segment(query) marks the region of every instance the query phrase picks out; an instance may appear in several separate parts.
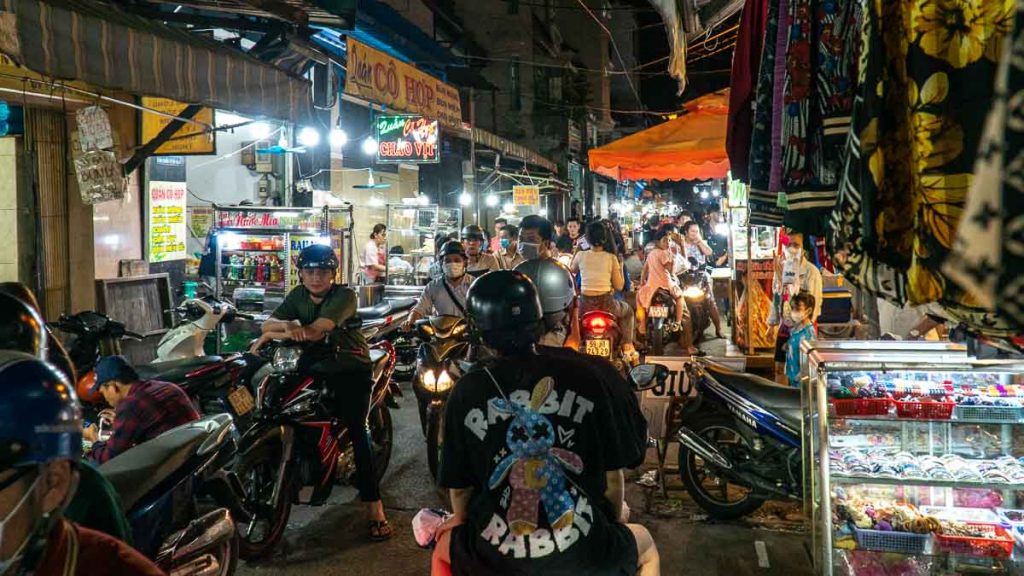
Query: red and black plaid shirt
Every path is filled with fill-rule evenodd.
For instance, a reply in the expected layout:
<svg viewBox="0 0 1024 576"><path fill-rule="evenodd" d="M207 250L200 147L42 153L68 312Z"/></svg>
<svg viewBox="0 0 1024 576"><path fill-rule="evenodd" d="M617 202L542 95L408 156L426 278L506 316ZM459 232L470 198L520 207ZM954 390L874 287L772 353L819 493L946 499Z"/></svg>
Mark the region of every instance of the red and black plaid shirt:
<svg viewBox="0 0 1024 576"><path fill-rule="evenodd" d="M138 444L152 439L168 430L195 420L200 417L187 394L179 387L172 383L153 380L134 383L126 396L116 407L112 434L107 441L95 443L87 458L101 464Z"/></svg>

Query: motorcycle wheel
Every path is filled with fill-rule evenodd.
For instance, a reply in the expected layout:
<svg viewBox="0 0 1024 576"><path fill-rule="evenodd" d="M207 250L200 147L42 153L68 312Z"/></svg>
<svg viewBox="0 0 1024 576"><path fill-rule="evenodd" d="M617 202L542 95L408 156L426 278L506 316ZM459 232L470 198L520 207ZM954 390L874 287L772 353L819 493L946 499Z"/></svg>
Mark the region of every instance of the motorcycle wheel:
<svg viewBox="0 0 1024 576"><path fill-rule="evenodd" d="M392 417L389 409L382 405L372 409L369 418L371 441L375 475L378 483L381 481L389 465L393 447L394 434Z"/></svg>
<svg viewBox="0 0 1024 576"><path fill-rule="evenodd" d="M262 444L240 458L235 471L243 485L245 493L245 505L254 518L253 522L238 525L238 555L245 560L253 560L267 557L281 539L286 528L292 505L294 479L290 467L286 472L279 503L275 508L270 502L273 492L281 457L282 446L278 444ZM254 534L260 534L260 538L254 539Z"/></svg>
<svg viewBox="0 0 1024 576"><path fill-rule="evenodd" d="M427 457L429 470L431 475L436 483L438 477L441 452L443 445L443 408L432 410L427 425Z"/></svg>
<svg viewBox="0 0 1024 576"><path fill-rule="evenodd" d="M650 344L649 348L652 355L657 356L664 356L664 333L662 329L657 329L650 325L649 324L647 330Z"/></svg>
<svg viewBox="0 0 1024 576"><path fill-rule="evenodd" d="M764 503L763 499L752 497L750 487L731 482L684 445L680 445L678 456L681 479L687 491L697 504L712 517L719 520L733 520L748 515L758 509ZM696 417L686 423L691 430L726 454L734 463L750 459L752 451L746 439L737 428L733 417L724 414L712 413Z"/></svg>

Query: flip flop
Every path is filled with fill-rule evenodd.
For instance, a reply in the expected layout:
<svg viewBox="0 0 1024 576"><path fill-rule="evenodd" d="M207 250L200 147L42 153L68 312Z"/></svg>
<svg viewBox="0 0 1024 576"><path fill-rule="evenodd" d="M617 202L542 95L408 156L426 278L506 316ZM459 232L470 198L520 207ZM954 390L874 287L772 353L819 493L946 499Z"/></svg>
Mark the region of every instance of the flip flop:
<svg viewBox="0 0 1024 576"><path fill-rule="evenodd" d="M369 535L370 541L379 542L388 540L392 537L394 533L393 529L387 520L381 521L368 521Z"/></svg>

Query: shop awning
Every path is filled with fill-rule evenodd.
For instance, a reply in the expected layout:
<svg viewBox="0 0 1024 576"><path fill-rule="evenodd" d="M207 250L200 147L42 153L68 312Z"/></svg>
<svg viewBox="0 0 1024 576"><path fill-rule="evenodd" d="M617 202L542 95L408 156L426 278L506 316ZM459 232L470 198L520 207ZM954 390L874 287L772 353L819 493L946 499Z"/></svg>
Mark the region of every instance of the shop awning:
<svg viewBox="0 0 1024 576"><path fill-rule="evenodd" d="M594 172L618 180L699 180L725 177L729 169L729 163L725 148L729 90L725 89L693 100L684 105L685 112L677 118L589 151L589 166Z"/></svg>
<svg viewBox="0 0 1024 576"><path fill-rule="evenodd" d="M310 84L305 80L213 40L128 13L110 3L81 0L0 0L0 51L34 72L60 80L79 80L93 86L137 94L164 97L190 104L199 104L249 115L302 122L312 116Z"/></svg>

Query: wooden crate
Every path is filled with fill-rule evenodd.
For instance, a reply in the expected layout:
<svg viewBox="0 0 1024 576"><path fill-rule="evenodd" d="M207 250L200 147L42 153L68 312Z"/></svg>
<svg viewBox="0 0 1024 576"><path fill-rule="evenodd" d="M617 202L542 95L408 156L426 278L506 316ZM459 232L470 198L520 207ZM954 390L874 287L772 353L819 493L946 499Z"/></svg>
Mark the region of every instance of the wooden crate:
<svg viewBox="0 0 1024 576"><path fill-rule="evenodd" d="M115 320L124 323L127 330L141 334L145 339L141 342L126 340L122 342L123 353L132 363L147 363L155 358L157 344L162 336L173 327L174 318L171 310L174 305L168 273L109 279L96 280L97 310Z"/></svg>

